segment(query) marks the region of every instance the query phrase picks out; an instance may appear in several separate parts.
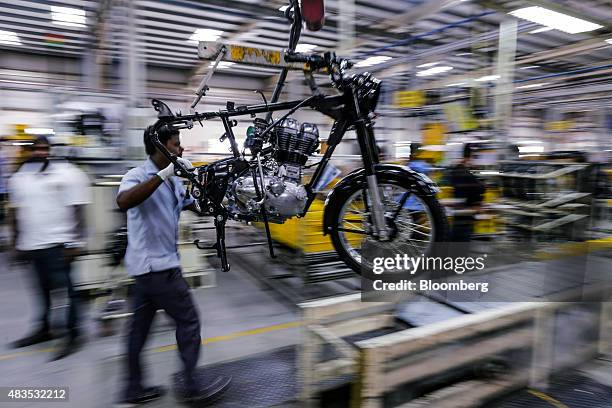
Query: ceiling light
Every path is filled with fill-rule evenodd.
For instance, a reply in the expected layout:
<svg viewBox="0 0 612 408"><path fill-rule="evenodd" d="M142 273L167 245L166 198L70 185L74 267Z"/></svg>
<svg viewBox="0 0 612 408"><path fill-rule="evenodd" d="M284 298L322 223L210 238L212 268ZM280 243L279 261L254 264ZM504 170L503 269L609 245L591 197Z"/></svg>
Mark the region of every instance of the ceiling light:
<svg viewBox="0 0 612 408"><path fill-rule="evenodd" d="M474 80L479 82L494 81L499 79L502 77L499 75L488 75L476 79Z"/></svg>
<svg viewBox="0 0 612 408"><path fill-rule="evenodd" d="M532 66L529 66L518 68L522 70L531 69L538 68L541 66L537 65L530 65Z"/></svg>
<svg viewBox="0 0 612 408"><path fill-rule="evenodd" d="M531 31L529 31L529 34L535 34L550 31L555 29L552 27L542 27Z"/></svg>
<svg viewBox="0 0 612 408"><path fill-rule="evenodd" d="M365 67L379 64L386 61L391 59L391 57L385 56L373 56L361 61L354 65L354 67Z"/></svg>
<svg viewBox="0 0 612 408"><path fill-rule="evenodd" d="M474 55L474 53L470 52L461 52L463 53L458 53L454 55L456 56L465 56Z"/></svg>
<svg viewBox="0 0 612 408"><path fill-rule="evenodd" d="M456 83L452 83L445 86L449 87L455 87L467 85L467 83L465 82L460 82Z"/></svg>
<svg viewBox="0 0 612 408"><path fill-rule="evenodd" d="M25 130L24 128L24 133L34 135L44 135L55 134L54 129L50 128L26 128Z"/></svg>
<svg viewBox="0 0 612 408"><path fill-rule="evenodd" d="M65 7L51 6L51 14L53 23L59 25L67 26L69 27L84 28L86 24L86 17L85 10L73 8Z"/></svg>
<svg viewBox="0 0 612 408"><path fill-rule="evenodd" d="M18 36L15 32L9 31L0 30L0 44L5 45L21 45L21 42Z"/></svg>
<svg viewBox="0 0 612 408"><path fill-rule="evenodd" d="M548 83L534 83L536 84L531 84L519 86L516 87L516 89L524 89L540 87L546 85L550 84Z"/></svg>
<svg viewBox="0 0 612 408"><path fill-rule="evenodd" d="M438 62L430 62L432 63L428 63L422 64L417 66L417 68L425 68L432 67L440 63Z"/></svg>
<svg viewBox="0 0 612 408"><path fill-rule="evenodd" d="M544 150L544 146L531 145L527 145L525 146L518 146L519 152L524 154L525 153L542 153Z"/></svg>
<svg viewBox="0 0 612 408"><path fill-rule="evenodd" d="M317 46L312 44L308 44L304 43L305 44L298 44L296 47L295 51L297 52L304 53L312 51L313 49L317 47Z"/></svg>
<svg viewBox="0 0 612 408"><path fill-rule="evenodd" d="M429 76L449 71L453 69L453 67L449 66L442 66L440 67L435 67L422 71L416 73L416 76L420 77Z"/></svg>
<svg viewBox="0 0 612 408"><path fill-rule="evenodd" d="M226 69L230 67L235 64L234 62L226 61L220 61L218 65L217 64L217 69ZM212 68L214 65L214 61L211 61L210 65L208 66Z"/></svg>
<svg viewBox="0 0 612 408"><path fill-rule="evenodd" d="M223 31L210 29L205 29L199 28L194 31L190 38L188 42L195 44L201 41L216 41L223 33Z"/></svg>
<svg viewBox="0 0 612 408"><path fill-rule="evenodd" d="M596 30L604 26L597 24L578 18L554 11L538 6L532 6L530 7L523 8L510 12L509 14L522 19L537 23L541 25L562 31L571 34L586 32Z"/></svg>
<svg viewBox="0 0 612 408"><path fill-rule="evenodd" d="M605 42L609 44L612 44L612 38L608 39L606 39Z"/></svg>

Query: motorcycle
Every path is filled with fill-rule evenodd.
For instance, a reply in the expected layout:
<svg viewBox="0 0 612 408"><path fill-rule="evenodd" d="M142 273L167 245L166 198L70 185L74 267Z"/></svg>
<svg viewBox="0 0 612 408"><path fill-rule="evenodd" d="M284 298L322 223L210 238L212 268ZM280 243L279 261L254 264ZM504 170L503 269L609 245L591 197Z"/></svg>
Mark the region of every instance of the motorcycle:
<svg viewBox="0 0 612 408"><path fill-rule="evenodd" d="M347 131L355 130L364 166L343 177L331 190L324 203L323 234L328 234L340 258L359 275L366 261L362 255L363 239L371 239L385 245L403 244L416 256L427 255L435 242L445 238L446 220L444 210L436 198L437 186L426 176L404 166L380 163L374 131L374 112L380 95L381 81L366 72L347 75L353 63L328 51L322 55L295 52L301 31L303 18L298 0L291 0L285 14L292 24L288 49L283 52L284 62L302 64L305 78L313 94L302 100L278 102L289 68L282 69L271 100L258 105L240 106L228 101L225 110L175 115L163 101L154 99L152 103L159 119L147 130L156 146L175 166L175 174L190 181L189 193L198 201L202 215L213 216L217 237L215 246L223 272L231 269L226 256L225 227L227 220L264 223L270 255L274 256L268 223L284 223L288 218L305 216L317 193L315 188L321 180L331 157ZM165 127L175 130L192 128L195 123L220 118L226 131L220 139L229 141L232 157L187 170L160 142L157 133ZM310 108L332 118L334 122L327 140L327 148L318 163L306 167L307 160L317 152L320 142L317 125L310 123L300 123L291 117L299 108ZM266 114L265 118L255 118L247 133L243 152L239 149L233 129L237 124L235 116ZM322 70L328 73L337 94L325 96L317 86L313 73ZM306 184L302 180L304 168L316 166L313 175ZM193 109L208 88L201 85ZM307 21L307 27L318 27L322 21L314 21ZM272 113L287 111L275 120ZM313 1L303 1L302 7L312 6Z"/></svg>

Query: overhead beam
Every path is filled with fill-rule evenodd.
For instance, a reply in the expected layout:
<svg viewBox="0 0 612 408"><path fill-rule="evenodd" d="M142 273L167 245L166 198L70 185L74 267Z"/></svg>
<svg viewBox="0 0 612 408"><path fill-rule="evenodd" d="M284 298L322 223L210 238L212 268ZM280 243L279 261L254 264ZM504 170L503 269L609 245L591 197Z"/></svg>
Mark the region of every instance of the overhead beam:
<svg viewBox="0 0 612 408"><path fill-rule="evenodd" d="M605 40L611 36L609 35L600 35L592 38L564 46L554 48L554 49L534 53L527 56L517 58L516 64L525 64L552 59L557 59L566 56L572 56L590 51L605 46Z"/></svg>
<svg viewBox="0 0 612 408"><path fill-rule="evenodd" d="M382 77L398 71L398 67L404 67L408 64L437 55L442 55L460 49L468 47L472 42L478 42L495 41L498 31L492 31L472 38L463 40L433 48L414 55L394 59L367 69L372 72L380 72ZM603 41L611 36L609 34L596 36L592 38L564 46L530 54L526 56L518 57L515 62L515 65L526 65L548 60L558 59L562 57L571 57L588 52L606 45ZM459 81L461 77L478 76L491 74L491 68L484 68L466 73L449 76L442 80L428 82L428 86L440 86L446 83ZM519 34L524 33L534 28L536 25L532 23L520 23L518 31Z"/></svg>
<svg viewBox="0 0 612 408"><path fill-rule="evenodd" d="M395 58L386 62L367 68L367 71L374 72L379 72L388 70L399 64L410 64L433 56L444 55L454 51L470 47L474 43L495 42L498 38L498 30L492 30L492 31L480 34L473 37L455 41L451 43L445 44L416 53L405 57ZM519 24L518 33L533 29L536 25L532 23L524 23Z"/></svg>
<svg viewBox="0 0 612 408"><path fill-rule="evenodd" d="M196 66L192 69L188 78L187 85L190 90L195 91L198 85L199 81L198 77L204 74L207 70L211 61L205 60L199 60ZM248 32L253 29L257 25L257 21L250 21L241 26L239 30L233 33L225 42L232 43L234 39L243 34Z"/></svg>
<svg viewBox="0 0 612 408"><path fill-rule="evenodd" d="M447 83L460 81L461 78L478 77L491 74L492 73L490 68L486 68L463 73L465 74L451 76L444 79L428 83L428 87L440 87ZM560 50L553 50L537 53L515 61L515 65L529 64L558 57L557 52ZM588 52L589 48L585 46L577 46L573 51L567 48L562 51L564 55L573 55L580 52ZM590 72L572 75L573 78L602 74L608 71L603 71ZM605 61L595 65L598 66L607 65L612 63L612 61ZM589 39L583 42L592 44L593 40ZM540 74L534 77L537 78L542 76ZM547 81L550 79L542 79L542 81ZM584 68L592 68L588 66Z"/></svg>
<svg viewBox="0 0 612 408"><path fill-rule="evenodd" d="M233 9L246 12L255 17L261 16L281 18L282 14L275 6L271 7L265 3L259 4L255 4L232 0L196 0L200 3L209 6L214 6ZM356 34L361 35L368 35L378 37L397 39L404 39L403 35L389 32L383 29L375 28L367 25L359 24L358 21L355 25ZM337 31L338 27L338 23L334 20L328 19L325 23L326 27L331 28Z"/></svg>
<svg viewBox="0 0 612 408"><path fill-rule="evenodd" d="M381 22L374 25L375 28L386 30L402 26L407 26L421 19L423 19L440 11L447 7L457 3L457 0L436 0L434 1L426 1L417 7L411 8L406 12Z"/></svg>

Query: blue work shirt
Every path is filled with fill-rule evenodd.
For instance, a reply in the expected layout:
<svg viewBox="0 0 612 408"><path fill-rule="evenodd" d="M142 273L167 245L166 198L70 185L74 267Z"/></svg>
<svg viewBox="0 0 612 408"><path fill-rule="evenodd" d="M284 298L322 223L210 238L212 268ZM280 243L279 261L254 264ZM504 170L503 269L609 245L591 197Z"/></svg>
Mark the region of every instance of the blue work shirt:
<svg viewBox="0 0 612 408"><path fill-rule="evenodd" d="M428 163L424 161L418 160L413 160L408 162L407 166L411 169L419 173L426 175L430 172L430 167ZM412 211L422 211L424 210L423 206L420 201L416 198L414 194L411 194L407 199L403 207L405 209Z"/></svg>
<svg viewBox="0 0 612 408"><path fill-rule="evenodd" d="M178 239L178 224L181 211L195 200L187 196L187 192L180 179L173 176L164 181L151 196L138 206L130 208L127 212L128 246L124 261L129 274L134 276L180 267L180 262L177 245ZM150 158L144 164L129 171L123 178L118 193L126 191L156 175L159 170Z"/></svg>

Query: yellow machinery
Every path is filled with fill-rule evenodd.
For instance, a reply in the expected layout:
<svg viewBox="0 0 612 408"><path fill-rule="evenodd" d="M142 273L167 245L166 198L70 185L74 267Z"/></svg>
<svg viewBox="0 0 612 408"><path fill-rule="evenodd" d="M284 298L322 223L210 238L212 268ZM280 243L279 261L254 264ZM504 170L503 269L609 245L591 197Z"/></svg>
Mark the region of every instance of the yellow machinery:
<svg viewBox="0 0 612 408"><path fill-rule="evenodd" d="M288 219L284 224L270 223L270 230L272 238L277 242L306 254L335 251L329 236L323 234L323 214L325 194L320 194L314 201L305 217ZM498 233L500 229L499 219L493 214L480 215L475 224L475 233L485 235ZM500 194L498 187L488 187L484 194L483 204L489 204L493 203L499 198ZM438 200L453 199L453 188L449 186L443 186L438 194ZM349 241L354 240L353 244L357 243L364 237L359 234L354 234L354 237L348 236ZM257 227L263 229L263 224L258 223ZM451 216L448 222L452 222Z"/></svg>
<svg viewBox="0 0 612 408"><path fill-rule="evenodd" d="M474 234L487 235L499 233L501 229L501 224L499 218L494 214L489 213L479 214L474 225ZM487 187L483 199L483 204L493 204L500 198L500 191L498 187ZM438 198L442 203L452 200L454 195L452 186L443 186L438 194ZM452 223L452 216L449 216L449 223Z"/></svg>
<svg viewBox="0 0 612 408"><path fill-rule="evenodd" d="M31 144L34 140L34 136L25 133L25 130L28 126L24 124L14 124L14 133L3 138L6 144L3 149L3 155L8 158L12 164L18 164L22 162L26 159L26 151L22 148L24 145Z"/></svg>
<svg viewBox="0 0 612 408"><path fill-rule="evenodd" d="M318 197L312 204L308 212L304 218L293 218L288 220L283 224L270 223L270 230L272 237L275 241L294 249L300 250L305 253L329 252L334 250L333 246L329 237L323 235L323 213L324 201Z"/></svg>

